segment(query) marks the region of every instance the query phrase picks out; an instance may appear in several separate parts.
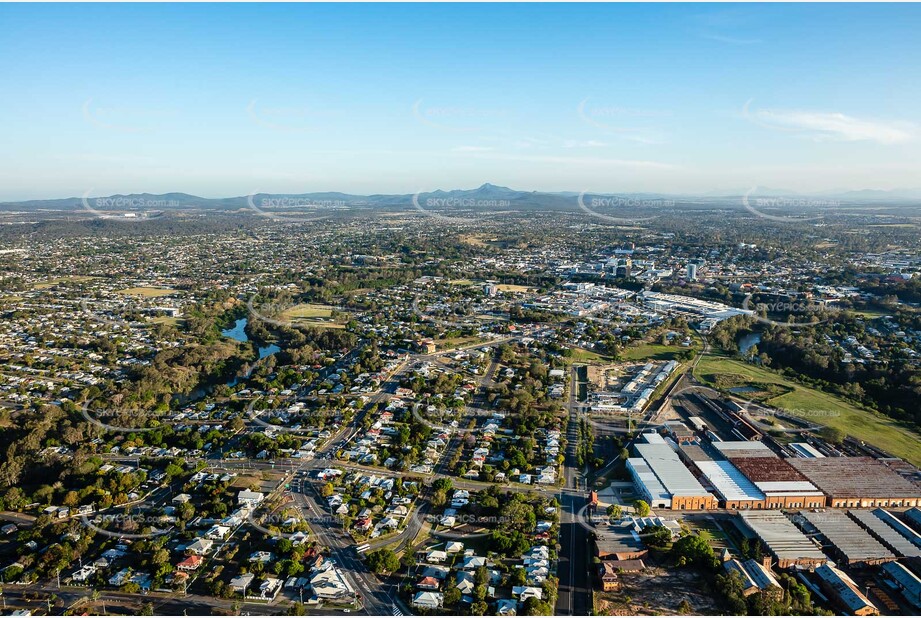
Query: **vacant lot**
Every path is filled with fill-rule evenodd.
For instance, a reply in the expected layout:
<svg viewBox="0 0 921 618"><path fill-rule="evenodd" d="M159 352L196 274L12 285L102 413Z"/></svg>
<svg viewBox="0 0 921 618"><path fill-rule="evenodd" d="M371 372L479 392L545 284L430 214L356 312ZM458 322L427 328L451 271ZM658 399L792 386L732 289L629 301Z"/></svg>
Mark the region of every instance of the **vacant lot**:
<svg viewBox="0 0 921 618"><path fill-rule="evenodd" d="M596 614L604 615L678 615L679 606L683 600L688 600L693 614L712 614L719 613L720 606L712 594L707 592L705 577L693 569L651 568L641 573L624 573L619 575L623 588L615 592L602 592L596 594Z"/></svg>
<svg viewBox="0 0 921 618"><path fill-rule="evenodd" d="M175 293L176 290L166 288L144 287L135 287L117 291L120 294L151 298L170 295Z"/></svg>
<svg viewBox="0 0 921 618"><path fill-rule="evenodd" d="M775 372L726 357L704 356L694 373L699 380L717 388L729 380L738 385L749 384L763 391L763 385L776 385L785 388L785 393L762 400L767 405L782 408L792 415L802 416L808 421L837 428L856 438L888 451L916 465L921 465L921 451L918 447L921 436L878 413L860 408L837 397L794 382Z"/></svg>

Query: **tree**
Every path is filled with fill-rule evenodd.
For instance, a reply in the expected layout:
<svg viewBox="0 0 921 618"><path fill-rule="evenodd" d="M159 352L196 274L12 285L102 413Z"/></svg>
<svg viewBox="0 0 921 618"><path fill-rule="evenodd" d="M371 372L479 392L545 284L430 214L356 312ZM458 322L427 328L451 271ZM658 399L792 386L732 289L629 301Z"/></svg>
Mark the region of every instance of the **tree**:
<svg viewBox="0 0 921 618"><path fill-rule="evenodd" d="M694 564L715 569L718 565L718 561L711 546L700 536L689 534L678 539L672 547L672 552L678 566L682 566Z"/></svg>
<svg viewBox="0 0 921 618"><path fill-rule="evenodd" d="M453 606L460 602L461 598L461 593L456 586L450 586L445 589L444 594L443 602L445 606Z"/></svg>
<svg viewBox="0 0 921 618"><path fill-rule="evenodd" d="M689 614L693 612L693 608L690 603L687 599L683 599L679 604L676 612L680 615L684 615Z"/></svg>
<svg viewBox="0 0 921 618"><path fill-rule="evenodd" d="M400 560L392 550L387 548L384 548L367 554L367 563L370 570L376 574L388 573L400 569Z"/></svg>
<svg viewBox="0 0 921 618"><path fill-rule="evenodd" d="M332 496L335 491L334 486L329 481L321 487L321 496L325 498Z"/></svg>
<svg viewBox="0 0 921 618"><path fill-rule="evenodd" d="M553 616L553 609L550 604L542 601L534 597L529 597L524 605L524 614L530 616Z"/></svg>
<svg viewBox="0 0 921 618"><path fill-rule="evenodd" d="M612 504L607 507L606 511L608 516L612 519L619 520L622 518L622 507L616 504Z"/></svg>
<svg viewBox="0 0 921 618"><path fill-rule="evenodd" d="M633 505L637 516L642 517L647 517L650 512L650 507L648 503L643 500L636 500Z"/></svg>
<svg viewBox="0 0 921 618"><path fill-rule="evenodd" d="M663 526L648 526L642 529L642 535L645 542L652 547L665 547L671 540L671 531L667 528Z"/></svg>

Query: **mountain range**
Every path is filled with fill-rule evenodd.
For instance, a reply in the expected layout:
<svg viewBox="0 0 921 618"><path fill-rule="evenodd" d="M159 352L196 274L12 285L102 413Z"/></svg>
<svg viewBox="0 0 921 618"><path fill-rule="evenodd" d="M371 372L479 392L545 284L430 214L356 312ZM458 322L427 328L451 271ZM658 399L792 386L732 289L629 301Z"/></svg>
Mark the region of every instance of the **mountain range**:
<svg viewBox="0 0 921 618"><path fill-rule="evenodd" d="M500 205L516 208L555 209L570 210L577 206L578 192L567 191L553 192L523 191L486 183L474 189L439 190L417 194L382 194L360 195L337 192L318 192L295 194L260 194L222 198L208 198L177 192L161 194L121 194L104 197L75 197L39 200L13 201L0 203L1 210L33 211L110 210L120 211L141 210L177 210L206 209L231 211L257 207L274 210L320 207L338 208L413 207L414 202L425 208L476 208L480 205L497 206L493 202L508 202ZM855 204L866 203L921 202L921 189L871 190L842 190L808 194L781 189L751 188L693 194L640 193L608 193L592 192L585 195L636 200L670 200L677 202L697 203L711 201L716 204L727 202L740 202L742 196L811 199L832 199Z"/></svg>

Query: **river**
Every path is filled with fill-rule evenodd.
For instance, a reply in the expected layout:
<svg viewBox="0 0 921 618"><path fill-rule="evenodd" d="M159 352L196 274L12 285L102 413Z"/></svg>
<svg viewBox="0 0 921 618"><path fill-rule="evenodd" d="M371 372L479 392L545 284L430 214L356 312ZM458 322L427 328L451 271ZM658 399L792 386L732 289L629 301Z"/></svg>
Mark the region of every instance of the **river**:
<svg viewBox="0 0 921 618"><path fill-rule="evenodd" d="M236 321L233 327L221 331L222 335L241 342L248 342L249 339L245 331L245 328L248 322L248 318L241 318ZM260 360L281 350L280 347L274 344L258 347L258 357Z"/></svg>
<svg viewBox="0 0 921 618"><path fill-rule="evenodd" d="M744 356L754 346L758 345L761 341L761 333L748 333L739 340L739 353Z"/></svg>

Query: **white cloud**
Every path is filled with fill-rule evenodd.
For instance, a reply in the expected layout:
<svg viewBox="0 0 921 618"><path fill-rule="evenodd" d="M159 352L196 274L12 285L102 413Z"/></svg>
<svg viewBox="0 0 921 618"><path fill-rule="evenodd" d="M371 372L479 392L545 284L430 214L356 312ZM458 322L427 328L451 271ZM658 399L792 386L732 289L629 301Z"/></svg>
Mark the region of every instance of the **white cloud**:
<svg viewBox="0 0 921 618"><path fill-rule="evenodd" d="M872 141L882 144L893 144L911 141L917 136L917 126L907 123L883 122L856 118L837 112L818 112L812 111L760 109L753 111L749 109L751 100L743 108L744 117L769 128L803 133L819 140L854 141Z"/></svg>

